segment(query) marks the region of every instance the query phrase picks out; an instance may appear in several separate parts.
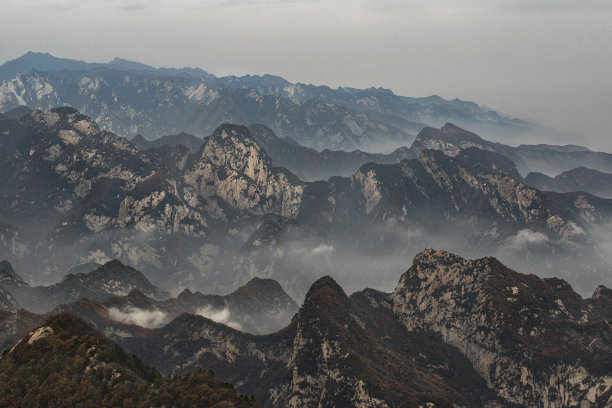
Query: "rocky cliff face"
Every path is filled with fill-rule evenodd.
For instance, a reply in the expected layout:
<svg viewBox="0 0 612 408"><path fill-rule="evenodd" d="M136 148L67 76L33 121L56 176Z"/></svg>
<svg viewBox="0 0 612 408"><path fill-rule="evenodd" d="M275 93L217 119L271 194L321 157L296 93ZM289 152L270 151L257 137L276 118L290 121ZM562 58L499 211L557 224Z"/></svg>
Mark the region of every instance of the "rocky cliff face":
<svg viewBox="0 0 612 408"><path fill-rule="evenodd" d="M195 157L194 162L187 170L184 177L186 183L193 186L203 199L218 196L235 208L252 212L258 214L275 213L288 217L296 217L303 189L302 182L287 170L282 168L276 168L263 150L252 138L247 128L233 125L220 126L211 136L207 137Z"/></svg>
<svg viewBox="0 0 612 408"><path fill-rule="evenodd" d="M469 261L446 252L428 249L416 257L410 270L403 275L393 296L394 311L409 330L431 330L440 334L445 342L456 347L473 362L474 367L499 396L510 403L525 406L559 407L564 406L602 406L611 402L608 390L612 385L609 368L611 327L608 321L598 318L599 311L590 302L581 299L566 282L556 279L541 279L531 275L522 275L508 269L492 257Z"/></svg>
<svg viewBox="0 0 612 408"><path fill-rule="evenodd" d="M367 289L348 296L331 277L321 278L310 287L303 305L287 327L273 334L253 336L200 316L182 314L165 326L145 328L114 318L109 310L129 305L143 312L165 305L133 291L126 297L115 297L101 303L84 299L61 308L80 315L130 351L165 373L186 373L205 367L212 369L223 379L233 381L241 393L252 394L265 406L299 406L416 407L486 406L493 407L533 406L550 407L603 407L612 404L612 385L610 367L612 328L609 323L612 292L604 286L598 287L591 298L581 299L565 281L521 274L509 269L494 258L468 260L447 252L427 249L416 256L411 267L401 278L395 290L390 293ZM28 331L37 317L4 312L2 323L8 328L3 345ZM205 296L186 292L177 298L173 308ZM262 282L256 282L229 296L244 299L244 292L256 291Z"/></svg>

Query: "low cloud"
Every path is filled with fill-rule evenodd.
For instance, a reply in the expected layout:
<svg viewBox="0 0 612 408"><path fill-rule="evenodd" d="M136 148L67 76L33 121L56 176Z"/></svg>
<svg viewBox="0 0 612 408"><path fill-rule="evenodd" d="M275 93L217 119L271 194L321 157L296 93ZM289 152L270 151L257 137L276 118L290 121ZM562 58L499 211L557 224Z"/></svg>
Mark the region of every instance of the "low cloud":
<svg viewBox="0 0 612 408"><path fill-rule="evenodd" d="M156 328L162 326L166 321L167 314L164 312L156 309L152 310L141 309L131 306L122 309L122 310L113 307L109 309L109 316L111 319L125 323L132 324L148 328Z"/></svg>
<svg viewBox="0 0 612 408"><path fill-rule="evenodd" d="M196 310L196 314L225 325L238 330L243 330L242 325L236 321L232 320L230 312L228 308L219 309L215 309L209 306L205 306L207 307L200 308Z"/></svg>
<svg viewBox="0 0 612 408"><path fill-rule="evenodd" d="M507 241L508 245L513 248L521 248L528 245L539 245L547 243L549 239L545 234L528 229L525 229L518 231L516 235L510 237Z"/></svg>
<svg viewBox="0 0 612 408"><path fill-rule="evenodd" d="M311 255L326 255L330 254L334 251L334 247L330 245L322 244L321 244L312 249L311 253L313 254Z"/></svg>
<svg viewBox="0 0 612 408"><path fill-rule="evenodd" d="M582 228L573 222L571 220L567 225L567 233L570 238L572 238L586 235L586 231Z"/></svg>

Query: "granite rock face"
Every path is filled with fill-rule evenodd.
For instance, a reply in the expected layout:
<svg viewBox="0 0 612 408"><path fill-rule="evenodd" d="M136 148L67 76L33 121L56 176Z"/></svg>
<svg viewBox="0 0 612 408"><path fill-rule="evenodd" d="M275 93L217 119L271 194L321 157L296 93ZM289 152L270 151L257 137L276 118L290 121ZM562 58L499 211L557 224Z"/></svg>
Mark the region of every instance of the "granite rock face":
<svg viewBox="0 0 612 408"><path fill-rule="evenodd" d="M508 403L524 406L560 407L565 406L605 406L612 403L609 390L612 386L610 366L612 328L608 320L602 319L601 314L609 310L610 305L596 305L597 293L593 298L584 300L571 289L567 282L557 279L541 279L531 275L522 275L507 268L493 257L470 261L446 252L427 249L416 257L411 268L402 276L393 296L393 309L408 330L431 330L439 334L446 343L456 347L473 363L474 367L491 388Z"/></svg>
<svg viewBox="0 0 612 408"><path fill-rule="evenodd" d="M303 190L302 182L286 169L276 167L260 146L251 137L247 128L233 125L223 125L207 138L193 159L194 163L186 170L184 178L186 183L194 187L203 200L216 195L238 210L247 210L256 214L274 213L294 219L297 214Z"/></svg>

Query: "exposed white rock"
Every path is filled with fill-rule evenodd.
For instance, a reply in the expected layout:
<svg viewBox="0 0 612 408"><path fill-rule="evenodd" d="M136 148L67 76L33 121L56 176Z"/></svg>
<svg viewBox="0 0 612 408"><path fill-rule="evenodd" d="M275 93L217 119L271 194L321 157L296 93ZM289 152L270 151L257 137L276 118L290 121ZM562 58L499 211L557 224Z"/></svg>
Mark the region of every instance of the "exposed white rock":
<svg viewBox="0 0 612 408"><path fill-rule="evenodd" d="M30 339L29 337L28 344L30 345L37 341L42 339L50 335L53 335L54 331L53 330L50 326L44 326L37 329L30 334Z"/></svg>

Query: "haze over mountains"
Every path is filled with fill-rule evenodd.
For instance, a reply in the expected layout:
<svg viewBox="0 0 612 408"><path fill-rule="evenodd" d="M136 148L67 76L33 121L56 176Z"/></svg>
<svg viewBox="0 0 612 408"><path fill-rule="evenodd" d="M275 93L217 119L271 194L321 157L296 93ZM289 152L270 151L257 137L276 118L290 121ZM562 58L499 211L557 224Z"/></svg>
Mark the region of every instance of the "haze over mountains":
<svg viewBox="0 0 612 408"><path fill-rule="evenodd" d="M421 150L423 142L431 144L430 129L424 129L408 152L420 151L419 158L391 164L365 164L349 177L333 177L326 181L305 183L285 168L277 167L245 126L221 125L193 154L179 146L140 151L124 139L101 130L95 122L71 108L59 108L46 113L35 111L16 120L0 121L3 181L0 208L3 215L3 256L39 282L54 283L72 266L93 261L102 263L115 258L146 272L153 282L170 289L185 287L227 292L257 276L275 278L299 301L315 277L331 273L352 290L365 286L389 289L402 265L424 246L442 246L472 257L494 253L524 271L567 278L586 294L599 284L609 282L609 262L604 247L610 239L605 228L612 213L612 202L585 193L547 194L525 185L512 170L491 169L489 152L486 163L470 160L443 142L442 151ZM454 129L457 141L476 136L448 124L441 133ZM600 154L604 166L610 155ZM569 153L581 157L582 151Z"/></svg>
<svg viewBox="0 0 612 408"><path fill-rule="evenodd" d="M372 88L364 90L295 84L272 75L218 78L199 69L157 69L138 63L117 59L107 63L93 63L57 58L50 55L30 52L0 66L0 111L5 111L20 105L46 110L63 105L73 106L91 117L103 127L121 136L131 137L141 133L146 139L185 132L201 137L206 136L223 123L262 123L274 130L279 136L289 136L303 145L317 149L348 150L360 149L375 153L391 151L395 148L408 145L424 125L439 126L449 122L474 130L491 139L515 145L535 139L557 143L575 141L576 136L525 121L509 118L471 102L456 100L448 101L436 96L417 98L398 96L389 90Z"/></svg>
<svg viewBox="0 0 612 408"><path fill-rule="evenodd" d="M57 398L57 375L70 375L71 398L109 406L135 401L144 406L252 406L254 396L260 406L455 407L579 406L612 407L612 257L612 154L581 147L571 135L489 111L469 101L400 97L385 89L336 89L291 83L274 76L216 77L199 69L159 69L121 59L102 64L55 58L48 54L29 53L0 67L0 310L0 405L17 406ZM50 376L27 376L34 369Z"/></svg>

